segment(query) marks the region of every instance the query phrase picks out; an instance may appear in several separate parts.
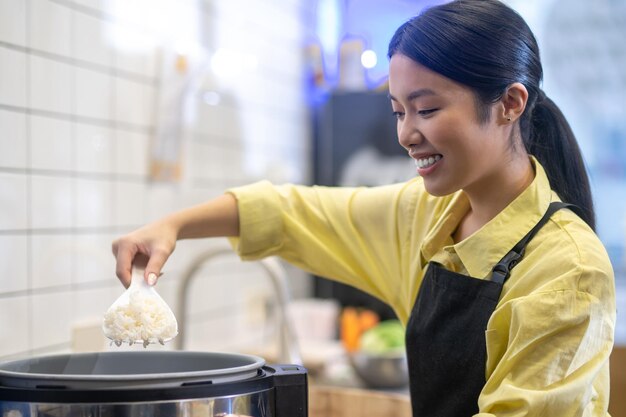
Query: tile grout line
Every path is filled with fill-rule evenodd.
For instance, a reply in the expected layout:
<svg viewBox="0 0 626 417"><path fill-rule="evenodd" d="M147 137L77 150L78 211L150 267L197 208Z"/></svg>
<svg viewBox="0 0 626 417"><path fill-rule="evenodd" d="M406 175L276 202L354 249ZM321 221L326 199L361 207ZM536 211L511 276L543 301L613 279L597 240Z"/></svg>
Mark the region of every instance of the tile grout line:
<svg viewBox="0 0 626 417"><path fill-rule="evenodd" d="M4 299L22 297L29 297L36 295L56 294L70 291L73 289L80 290L98 289L107 288L116 283L108 280L101 280L84 282L72 284L65 284L39 288L35 289L30 289L0 293L0 299Z"/></svg>
<svg viewBox="0 0 626 417"><path fill-rule="evenodd" d="M125 70L119 70L115 68L104 65L91 62L33 48L7 42L0 40L0 47L2 47L26 54L50 60L55 62L93 71L106 75L115 75L119 78L149 86L153 86L155 82L153 78L140 74L133 73Z"/></svg>
<svg viewBox="0 0 626 417"><path fill-rule="evenodd" d="M0 173L31 175L35 175L59 178L72 178L99 181L108 181L121 180L127 182L146 184L150 182L146 175L125 174L121 174L113 172L109 173L91 172L80 172L69 170L41 169L20 168L6 167L0 167Z"/></svg>
<svg viewBox="0 0 626 417"><path fill-rule="evenodd" d="M33 240L31 231L33 223L32 194L32 175L26 175L26 219L28 228L26 232L26 289L28 325L27 338L27 346L30 355L34 345L34 305L32 297L33 275L32 267L33 257ZM32 136L30 107L31 65L31 54L27 52L25 62L25 102L27 111L25 116L26 154L26 166L30 169L32 165ZM25 16L25 37L26 45L30 45L31 41L30 32L31 27L30 20L30 15L32 8L32 0L28 0L25 4L26 11Z"/></svg>
<svg viewBox="0 0 626 417"><path fill-rule="evenodd" d="M70 95L71 99L70 106L71 111L70 118L70 141L71 145L70 154L70 160L71 172L70 176L71 214L71 222L72 230L75 230L77 226L77 218L76 220L78 201L76 167L77 169L77 147L78 143L76 123L76 82L72 82L70 86ZM75 277L76 263L73 258L70 274L70 291L69 289L71 303L70 307L71 317L77 316L72 289L75 283ZM74 10L69 9L73 11L70 14L70 54L75 57L75 23L76 23ZM70 242L73 252L76 248L76 233L70 232ZM76 70L74 66L71 69L74 81L76 78Z"/></svg>
<svg viewBox="0 0 626 417"><path fill-rule="evenodd" d="M0 110L10 111L12 112L21 113L67 121L74 121L89 125L122 130L134 133L152 134L152 126L139 125L125 122L120 122L113 120L101 119L73 114L69 114L46 110L28 108L4 104L0 103Z"/></svg>
<svg viewBox="0 0 626 417"><path fill-rule="evenodd" d="M0 236L9 236L14 235L18 236L23 235L27 236L30 233L36 235L44 235L48 236L74 234L77 235L104 234L117 233L123 233L141 226L140 224L134 224L130 225L125 225L110 226L96 227L66 228L62 227L58 228L38 228L16 229L12 229L0 230Z"/></svg>

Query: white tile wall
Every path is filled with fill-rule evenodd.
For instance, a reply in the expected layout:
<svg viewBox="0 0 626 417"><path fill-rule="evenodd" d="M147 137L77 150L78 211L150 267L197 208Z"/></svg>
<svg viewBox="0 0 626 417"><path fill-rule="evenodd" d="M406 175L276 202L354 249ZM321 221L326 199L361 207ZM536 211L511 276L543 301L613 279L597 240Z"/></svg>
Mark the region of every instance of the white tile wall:
<svg viewBox="0 0 626 417"><path fill-rule="evenodd" d="M0 46L0 104L22 107L26 106L26 55L22 52Z"/></svg>
<svg viewBox="0 0 626 417"><path fill-rule="evenodd" d="M75 210L72 199L73 193L71 178L65 177L57 177L38 175L31 175L31 199L32 219L31 224L34 229L54 229L71 228L74 222Z"/></svg>
<svg viewBox="0 0 626 417"><path fill-rule="evenodd" d="M57 286L70 285L72 281L73 265L76 257L74 244L72 236L68 235L34 235L31 237L32 271L32 279L31 288L36 289Z"/></svg>
<svg viewBox="0 0 626 417"><path fill-rule="evenodd" d="M3 131L0 137L0 167L25 168L27 163L26 118L23 114L6 111L0 109L0 126L3 126Z"/></svg>
<svg viewBox="0 0 626 417"><path fill-rule="evenodd" d="M115 224L123 226L126 225L135 225L144 223L146 221L144 214L146 211L146 198L147 190L145 185L141 183L119 182L116 184L115 195L114 220Z"/></svg>
<svg viewBox="0 0 626 417"><path fill-rule="evenodd" d="M28 284L27 280L28 276L27 239L25 235L0 235L0 272L2 279L0 279L0 293L22 291L28 289Z"/></svg>
<svg viewBox="0 0 626 417"><path fill-rule="evenodd" d="M29 97L31 106L35 109L67 114L71 113L72 82L73 70L72 66L66 63L32 55L30 57L30 92Z"/></svg>
<svg viewBox="0 0 626 417"><path fill-rule="evenodd" d="M149 126L152 121L151 114L155 106L155 87L148 84L127 79L116 78L114 95L115 97L115 116L116 120L133 125L140 126Z"/></svg>
<svg viewBox="0 0 626 417"><path fill-rule="evenodd" d="M59 292L57 293L44 293L31 296L32 302L31 317L32 341L32 349L39 349L51 345L57 345L66 343L70 332L72 320L72 300L71 295L65 292Z"/></svg>
<svg viewBox="0 0 626 417"><path fill-rule="evenodd" d="M74 0L74 3L91 8L97 10L102 10L102 7L104 0Z"/></svg>
<svg viewBox="0 0 626 417"><path fill-rule="evenodd" d="M114 279L111 286L118 287L118 283L114 278L114 266L111 260L111 247L112 237L107 234L95 235L97 234L82 234L74 237L75 241L75 256L73 278L75 284L80 284L100 282ZM119 286L120 290L124 288Z"/></svg>
<svg viewBox="0 0 626 417"><path fill-rule="evenodd" d="M282 118L275 114L302 114L305 108L301 93L301 55L300 0L279 0L271 2L216 0L210 2L164 0L157 5L167 9L147 9L149 2L106 2L99 0L0 0L0 207L0 360L70 350L72 325L98 319L123 289L115 277L111 243L116 237L165 214L221 194L226 187L259 180L268 170L250 170L244 157L254 143L265 149L256 152L261 166L270 166L282 147L294 168L291 179L308 180L308 161L300 155L309 149L307 124L299 117ZM240 262L234 257L209 268L211 277L197 286L190 303L193 348L224 349L258 336L246 326L242 294L257 291L270 291L270 284L256 264ZM164 68L163 54L182 44L201 49L189 92L191 113L185 115L180 141L182 178L179 182L154 182L149 179L150 160L160 117L155 113L172 69ZM216 247L228 247L226 239L180 241L157 288L166 301L176 308L181 277L195 257ZM237 79L222 79L212 74L208 59L220 47L255 55L259 64ZM208 90L221 94L221 101L212 107L200 99ZM201 33L198 39L190 37L196 23ZM186 20L179 22L173 17L184 15Z"/></svg>
<svg viewBox="0 0 626 417"><path fill-rule="evenodd" d="M72 35L77 36L82 36L78 33L72 34L72 10L65 6L49 0L29 1L29 27L30 47L37 50L67 57L71 57L71 43Z"/></svg>
<svg viewBox="0 0 626 417"><path fill-rule="evenodd" d="M78 13L74 13L73 26L73 33L81 35L79 36L73 36L73 51L75 59L101 65L107 68L112 66L113 58L113 52L108 43L106 37L111 30L112 23L104 21L90 15Z"/></svg>
<svg viewBox="0 0 626 417"><path fill-rule="evenodd" d="M74 293L71 302L73 310L73 315L79 314L87 320L95 319L93 320L101 319L103 314L108 308L114 298L112 297L110 288L96 288L94 289L86 289L86 290ZM120 291L124 288L120 286Z"/></svg>
<svg viewBox="0 0 626 417"><path fill-rule="evenodd" d="M80 178L76 180L75 224L76 227L83 228L105 227L109 225L113 224L113 182L108 180L96 180Z"/></svg>
<svg viewBox="0 0 626 417"><path fill-rule="evenodd" d="M115 135L114 130L107 127L87 124L76 123L75 126L75 168L77 172L95 173L108 174L114 172Z"/></svg>
<svg viewBox="0 0 626 417"><path fill-rule="evenodd" d="M0 40L6 42L17 45L25 46L26 42L26 0L0 0Z"/></svg>
<svg viewBox="0 0 626 417"><path fill-rule="evenodd" d="M148 172L149 164L150 147L151 141L150 136L146 133L118 130L116 134L115 172L127 175L141 176L145 177Z"/></svg>
<svg viewBox="0 0 626 417"><path fill-rule="evenodd" d="M114 79L110 74L83 68L75 68L73 89L75 113L81 116L109 121L113 119L112 114L112 104Z"/></svg>
<svg viewBox="0 0 626 417"><path fill-rule="evenodd" d="M156 49L149 47L149 48L137 50L120 50L116 51L115 60L115 68L125 73L138 74L150 79L156 77L157 57L157 53ZM150 45L150 39L137 30L127 29L127 34L137 40L137 42L143 45Z"/></svg>
<svg viewBox="0 0 626 417"><path fill-rule="evenodd" d="M26 352L31 348L32 344L29 336L31 319L29 308L29 297L20 296L18 297L10 297L0 298L0 323L4 323L0 328L0 357L9 356Z"/></svg>
<svg viewBox="0 0 626 417"><path fill-rule="evenodd" d="M72 125L70 121L56 118L33 115L29 116L30 126L30 161L32 169L41 169L63 171L67 171L71 168L72 162L73 145L72 136Z"/></svg>
<svg viewBox="0 0 626 417"><path fill-rule="evenodd" d="M27 228L27 178L25 175L0 172L0 230L23 230Z"/></svg>

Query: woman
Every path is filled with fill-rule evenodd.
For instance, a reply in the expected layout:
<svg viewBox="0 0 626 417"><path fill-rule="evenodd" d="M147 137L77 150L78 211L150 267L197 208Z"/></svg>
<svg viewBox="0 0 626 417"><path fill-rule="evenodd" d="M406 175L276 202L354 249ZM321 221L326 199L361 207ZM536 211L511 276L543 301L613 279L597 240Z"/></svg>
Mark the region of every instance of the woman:
<svg viewBox="0 0 626 417"><path fill-rule="evenodd" d="M215 200L171 215L117 240L113 245L119 279L128 284L132 261L138 253L150 257L145 276L153 284L178 239L230 235L235 248L244 260L277 255L302 268L362 289L388 303L407 326L407 349L414 416L606 416L609 396L608 358L612 348L615 317L614 277L606 252L594 232L594 212L587 178L577 142L559 109L540 89L542 70L535 38L521 16L497 0L471 1L464 0L431 8L399 27L390 43L389 91L400 143L416 162L418 177L406 183L372 188L346 188L278 186L263 182L231 190Z"/></svg>

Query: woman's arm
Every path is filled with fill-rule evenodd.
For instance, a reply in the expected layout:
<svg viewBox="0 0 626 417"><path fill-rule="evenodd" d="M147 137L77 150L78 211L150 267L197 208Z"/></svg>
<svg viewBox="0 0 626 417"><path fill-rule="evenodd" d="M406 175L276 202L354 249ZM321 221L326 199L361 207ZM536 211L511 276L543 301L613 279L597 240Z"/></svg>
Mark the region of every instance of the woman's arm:
<svg viewBox="0 0 626 417"><path fill-rule="evenodd" d="M613 344L614 317L610 301L599 299L588 293L570 289L566 290L542 292L509 302L493 320L493 327L486 332L490 360L487 365L489 376L479 399L480 413L475 417L500 416L522 417L535 416L606 416L609 390L608 360ZM604 277L598 276L598 282Z"/></svg>
<svg viewBox="0 0 626 417"><path fill-rule="evenodd" d="M112 247L113 253L116 259L116 273L121 282L127 287L130 283L132 266L134 262L146 263L145 278L153 285L160 273L163 266L174 250L177 240L193 238L239 236L239 218L236 198L230 194L224 194L212 200L168 215L156 221L146 225L114 241Z"/></svg>
<svg viewBox="0 0 626 417"><path fill-rule="evenodd" d="M275 186L265 180L252 185L230 190L237 198L239 211L240 237L231 239L232 246L243 260L254 260L270 256L278 256L291 264L314 274L350 285L381 299L397 308L401 305L403 310L409 295L406 290L408 265L402 255L410 231L408 225L414 217L414 205L410 203L418 193L411 183L399 184L377 187L309 187L286 184Z"/></svg>

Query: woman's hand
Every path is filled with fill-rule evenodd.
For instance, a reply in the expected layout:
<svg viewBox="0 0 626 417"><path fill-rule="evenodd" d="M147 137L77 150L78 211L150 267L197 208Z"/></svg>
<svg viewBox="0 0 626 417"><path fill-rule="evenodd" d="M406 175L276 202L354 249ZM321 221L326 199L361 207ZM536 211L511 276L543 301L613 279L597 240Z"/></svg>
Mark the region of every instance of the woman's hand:
<svg viewBox="0 0 626 417"><path fill-rule="evenodd" d="M239 222L237 202L234 196L230 194L224 194L208 202L173 213L158 221L149 224L115 240L112 245L112 250L116 260L116 274L125 287L130 286L132 265L146 266L144 277L150 285L154 285L159 276L165 263L174 250L178 239L213 237L238 236L239 232Z"/></svg>
<svg viewBox="0 0 626 417"><path fill-rule="evenodd" d="M145 267L144 277L150 285L154 285L161 272L163 266L175 248L178 232L177 228L165 219L144 226L115 240L112 245L112 250L116 260L116 275L125 287L130 286L132 265L138 265Z"/></svg>

